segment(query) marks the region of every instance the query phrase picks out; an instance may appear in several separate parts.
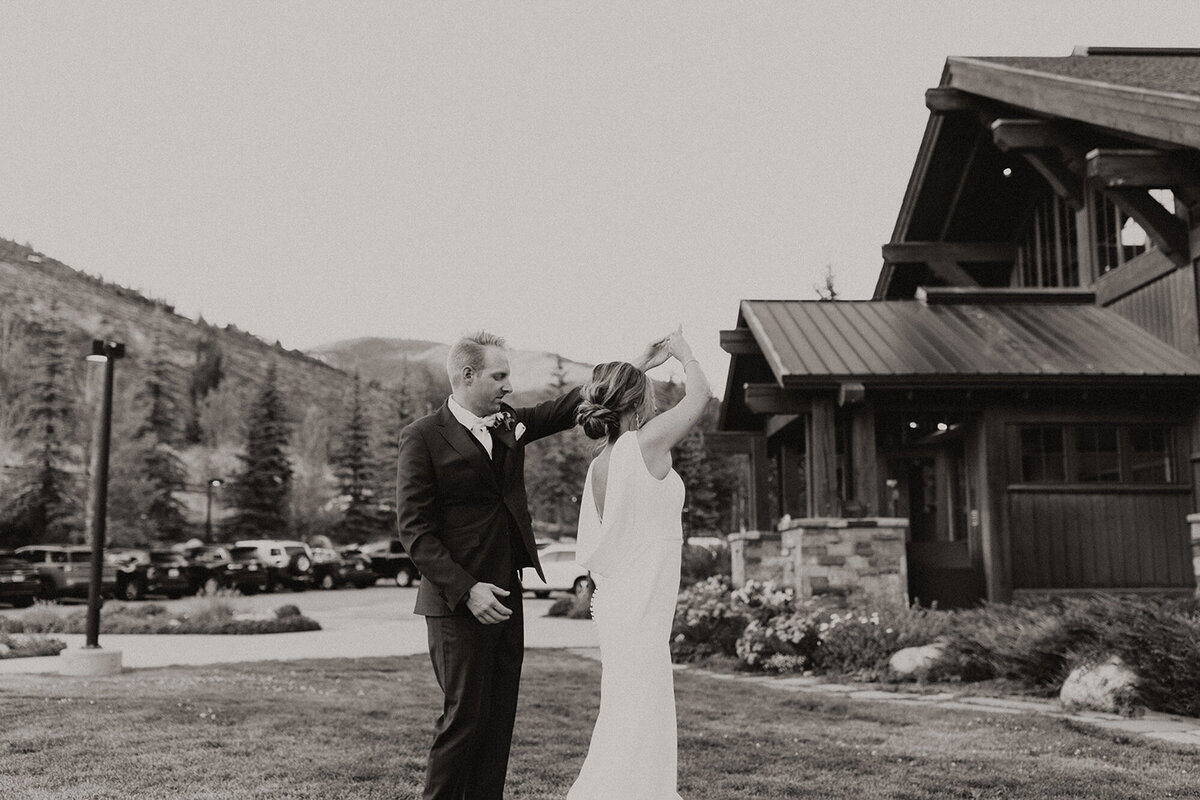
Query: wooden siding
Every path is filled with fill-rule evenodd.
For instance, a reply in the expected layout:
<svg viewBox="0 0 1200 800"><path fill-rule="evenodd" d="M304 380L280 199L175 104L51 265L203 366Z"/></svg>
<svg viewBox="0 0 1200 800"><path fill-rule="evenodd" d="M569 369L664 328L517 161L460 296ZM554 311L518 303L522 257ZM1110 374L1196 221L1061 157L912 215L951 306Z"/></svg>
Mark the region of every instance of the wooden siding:
<svg viewBox="0 0 1200 800"><path fill-rule="evenodd" d="M1200 356L1200 338L1197 326L1196 299L1192 269L1177 269L1109 303L1107 308L1119 314L1182 352L1195 357ZM1132 263L1123 269L1136 266Z"/></svg>
<svg viewBox="0 0 1200 800"><path fill-rule="evenodd" d="M1188 489L1132 492L1029 489L1009 487L1008 518L1012 551L1012 589L1185 588L1195 586L1191 565L1190 533L1186 518L1191 509L1191 494Z"/></svg>

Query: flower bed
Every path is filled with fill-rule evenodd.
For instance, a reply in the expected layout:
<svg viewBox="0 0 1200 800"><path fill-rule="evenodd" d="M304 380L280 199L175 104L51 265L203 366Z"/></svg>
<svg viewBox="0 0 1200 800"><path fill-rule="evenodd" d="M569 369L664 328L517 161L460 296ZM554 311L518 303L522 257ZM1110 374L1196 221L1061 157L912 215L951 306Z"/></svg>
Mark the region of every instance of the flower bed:
<svg viewBox="0 0 1200 800"><path fill-rule="evenodd" d="M58 655L67 646L61 640L38 634L25 634L0 631L0 658L14 658L48 656Z"/></svg>
<svg viewBox="0 0 1200 800"><path fill-rule="evenodd" d="M1039 694L1056 694L1070 670L1081 663L1117 655L1139 675L1138 702L1152 710L1200 716L1200 602L1103 595L1011 605L993 604L970 610L942 611L908 607L861 596L798 599L791 590L753 581L734 591L724 578L714 578L691 587L680 594L672 634L672 654L676 661L735 658L739 669L836 675L860 680L898 680L887 662L901 648L941 643L943 653L924 677L931 680L962 682L1000 679Z"/></svg>
<svg viewBox="0 0 1200 800"><path fill-rule="evenodd" d="M320 630L319 623L302 615L294 605L284 605L272 613L257 615L239 613L226 597L216 595L185 611L171 612L162 604L148 603L129 604L109 602L102 607L100 617L100 632L108 634L256 634ZM21 619L0 618L0 632L33 634L86 632L86 608L65 611L51 604L42 604L25 613Z"/></svg>

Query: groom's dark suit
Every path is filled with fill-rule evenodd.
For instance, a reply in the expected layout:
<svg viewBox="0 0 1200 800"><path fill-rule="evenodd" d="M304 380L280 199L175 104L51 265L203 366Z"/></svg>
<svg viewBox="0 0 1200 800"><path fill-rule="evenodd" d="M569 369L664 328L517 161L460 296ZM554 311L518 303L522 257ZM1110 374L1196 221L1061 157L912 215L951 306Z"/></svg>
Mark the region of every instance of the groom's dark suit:
<svg viewBox="0 0 1200 800"><path fill-rule="evenodd" d="M446 699L429 755L424 800L498 800L502 799L523 658L523 618L518 569L533 566L541 575L524 484L524 444L571 427L580 398L578 389L530 408L508 409L524 430L518 442L514 430L491 429L493 457L445 406L408 426L401 435L398 476L398 528L401 541L422 574L415 611L427 618L431 661ZM506 621L488 625L475 620L464 600L476 582L490 583L511 592L503 601L514 613Z"/></svg>

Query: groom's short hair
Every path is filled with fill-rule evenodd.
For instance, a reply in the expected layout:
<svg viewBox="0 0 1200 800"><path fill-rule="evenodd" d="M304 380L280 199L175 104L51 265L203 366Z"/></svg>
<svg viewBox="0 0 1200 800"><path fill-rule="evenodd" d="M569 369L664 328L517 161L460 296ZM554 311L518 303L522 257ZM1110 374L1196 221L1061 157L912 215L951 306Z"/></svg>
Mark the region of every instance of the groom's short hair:
<svg viewBox="0 0 1200 800"><path fill-rule="evenodd" d="M506 344L504 338L483 330L463 336L451 347L447 357L446 366L448 376L452 387L457 385L461 379L463 369L469 367L475 371L480 371L483 367L485 359L485 351L487 347L497 347L505 350Z"/></svg>

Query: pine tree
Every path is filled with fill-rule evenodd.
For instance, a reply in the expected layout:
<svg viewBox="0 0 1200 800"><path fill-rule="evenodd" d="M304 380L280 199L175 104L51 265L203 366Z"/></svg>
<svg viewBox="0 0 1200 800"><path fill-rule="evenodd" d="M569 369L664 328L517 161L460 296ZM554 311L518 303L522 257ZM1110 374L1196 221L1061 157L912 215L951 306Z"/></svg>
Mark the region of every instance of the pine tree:
<svg viewBox="0 0 1200 800"><path fill-rule="evenodd" d="M412 375L406 363L401 379L387 392L380 387L378 396L382 398L378 404L376 414L378 435L375 442L375 458L376 468L372 487L380 515L379 524L381 533L391 532L395 527L396 495L396 481L398 465L400 435L404 428L416 418L423 409L417 405L422 402L412 383Z"/></svg>
<svg viewBox="0 0 1200 800"><path fill-rule="evenodd" d="M292 481L292 468L286 451L290 442L290 424L283 399L278 387L277 369L273 361L268 370L263 387L249 410L245 452L239 455L243 470L232 481L226 496L229 504L234 511L226 525L226 531L234 538L280 537L287 534L289 523L289 497Z"/></svg>
<svg viewBox="0 0 1200 800"><path fill-rule="evenodd" d="M73 404L69 389L71 377L65 357L64 333L56 324L52 323L41 329L36 338L41 362L30 387L32 399L29 415L30 437L37 445L35 460L27 472L28 477L18 499L18 527L24 530L28 542L55 541L82 541L81 508L79 493L78 469L73 469L69 439L73 416Z"/></svg>
<svg viewBox="0 0 1200 800"><path fill-rule="evenodd" d="M674 450L673 459L675 469L683 480L686 490L686 502L683 514L684 529L690 535L702 535L710 533L716 529L721 517L712 465L709 461L705 445L703 432L695 427Z"/></svg>
<svg viewBox="0 0 1200 800"><path fill-rule="evenodd" d="M160 348L156 344L145 383L135 399L136 404L145 410L145 417L135 434L135 444L141 469L149 487L147 507L142 511L148 523L160 538L175 539L185 538L188 526L182 501L176 496L186 488L187 470L176 449L180 438L178 429L179 405L165 358Z"/></svg>
<svg viewBox="0 0 1200 800"><path fill-rule="evenodd" d="M340 495L345 505L343 515L337 527L338 537L347 542L361 542L378 534L382 527L372 487L375 476L375 470L371 455L369 430L363 402L361 380L356 372L353 382L349 411L338 446L331 459L338 481Z"/></svg>

